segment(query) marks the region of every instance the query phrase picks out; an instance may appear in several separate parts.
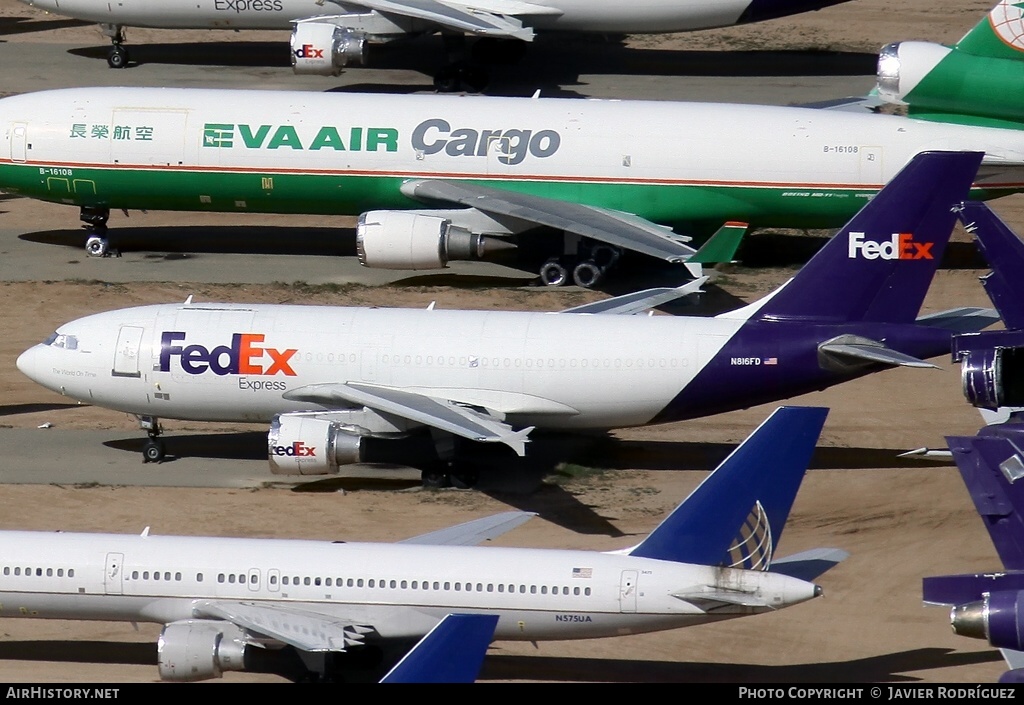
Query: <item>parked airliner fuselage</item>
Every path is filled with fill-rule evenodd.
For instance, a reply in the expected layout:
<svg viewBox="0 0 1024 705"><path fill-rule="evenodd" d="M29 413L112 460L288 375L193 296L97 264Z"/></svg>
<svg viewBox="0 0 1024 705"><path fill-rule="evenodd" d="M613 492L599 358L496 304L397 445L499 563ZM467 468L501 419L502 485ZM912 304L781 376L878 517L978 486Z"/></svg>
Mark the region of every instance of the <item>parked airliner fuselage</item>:
<svg viewBox="0 0 1024 705"><path fill-rule="evenodd" d="M18 360L19 368L37 382L68 396L100 406L145 416L211 421L267 422L276 414L329 407L283 399L284 393L311 385L355 382L392 387L501 412L512 425L559 429L610 429L706 415L815 390L874 370L865 367L836 372L820 366L816 344L841 333L886 339L887 324L850 322L816 326L745 320L748 313L734 317L692 318L541 313L214 304L168 304L105 312L64 324L48 341L30 348ZM948 351L949 332L942 329L897 325L906 354L927 358Z"/></svg>
<svg viewBox="0 0 1024 705"><path fill-rule="evenodd" d="M453 179L634 214L656 222L718 226L730 220L787 227L839 227L918 152L935 149L982 150L992 160L1012 165L1024 163L1024 131L935 123L892 116L800 108L674 102L336 94L307 92L84 88L26 94L0 99L0 189L29 197L90 208L344 214L358 214L374 209L438 208L412 199L401 188L413 179ZM995 197L1024 187L1020 174L983 175L976 184L974 197Z"/></svg>
<svg viewBox="0 0 1024 705"><path fill-rule="evenodd" d="M204 605L217 601L270 602L300 610L305 604L327 619L335 609L339 619L374 625L373 639L419 638L442 618L451 612L500 614L495 639L521 640L605 637L669 629L772 610L806 601L821 593L815 584L776 573L692 565L613 554L560 550L485 547L425 546L196 537L132 536L27 532L3 532L4 554L0 561L0 617L114 620L168 623L204 616ZM715 603L713 613L702 610L695 585L749 597L751 605Z"/></svg>

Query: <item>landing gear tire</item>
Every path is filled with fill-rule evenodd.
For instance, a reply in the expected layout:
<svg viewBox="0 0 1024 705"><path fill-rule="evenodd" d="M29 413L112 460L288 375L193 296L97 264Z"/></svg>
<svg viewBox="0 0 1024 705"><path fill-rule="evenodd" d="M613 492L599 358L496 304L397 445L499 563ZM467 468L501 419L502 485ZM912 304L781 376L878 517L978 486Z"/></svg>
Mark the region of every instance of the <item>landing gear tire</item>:
<svg viewBox="0 0 1024 705"><path fill-rule="evenodd" d="M545 286L557 287L565 285L569 278L569 274L567 270L561 263L556 260L548 260L541 268L539 272L539 276L541 283Z"/></svg>
<svg viewBox="0 0 1024 705"><path fill-rule="evenodd" d="M602 270L597 264L589 260L580 263L573 269L573 280L576 285L582 288L592 288L598 284L602 275Z"/></svg>
<svg viewBox="0 0 1024 705"><path fill-rule="evenodd" d="M107 59L109 67L113 69L120 69L126 67L129 61L129 55L127 50L121 45L114 45L109 51Z"/></svg>
<svg viewBox="0 0 1024 705"><path fill-rule="evenodd" d="M471 93L479 93L486 87L488 80L487 72L481 68L468 63L463 60L444 67L434 76L434 88L439 92L446 93L463 91Z"/></svg>
<svg viewBox="0 0 1024 705"><path fill-rule="evenodd" d="M476 486L479 479L477 471L471 470L461 470L450 474L450 482L452 487L459 489L470 489Z"/></svg>
<svg viewBox="0 0 1024 705"><path fill-rule="evenodd" d="M421 482L423 487L429 489L443 489L451 486L451 479L448 473L438 469L424 469L421 473Z"/></svg>
<svg viewBox="0 0 1024 705"><path fill-rule="evenodd" d="M165 448L162 441L155 439L149 439L144 445L142 451L144 463L159 463L165 458Z"/></svg>
<svg viewBox="0 0 1024 705"><path fill-rule="evenodd" d="M91 235L86 241L85 248L88 255L94 257L103 257L107 255L109 251L109 243L107 238L99 235Z"/></svg>

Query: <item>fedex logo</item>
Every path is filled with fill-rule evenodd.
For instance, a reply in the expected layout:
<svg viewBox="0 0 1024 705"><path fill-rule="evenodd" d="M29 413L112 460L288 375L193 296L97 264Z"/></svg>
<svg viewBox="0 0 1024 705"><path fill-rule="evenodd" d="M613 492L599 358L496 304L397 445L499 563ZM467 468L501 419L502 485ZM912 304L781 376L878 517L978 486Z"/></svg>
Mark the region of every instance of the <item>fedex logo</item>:
<svg viewBox="0 0 1024 705"><path fill-rule="evenodd" d="M882 242L866 241L864 232L849 232L848 252L848 258L862 257L868 260L880 259L893 260L897 259L903 260L934 259L931 250L934 243L930 242L922 243L914 241L912 233L893 233L889 241Z"/></svg>
<svg viewBox="0 0 1024 705"><path fill-rule="evenodd" d="M274 455L278 456L301 457L315 457L315 447L307 446L303 441L294 441L291 445L287 446L278 445L273 447L272 451Z"/></svg>
<svg viewBox="0 0 1024 705"><path fill-rule="evenodd" d="M316 48L311 44L304 44L302 47L294 52L297 58L320 59L324 59L324 50Z"/></svg>
<svg viewBox="0 0 1024 705"><path fill-rule="evenodd" d="M209 370L218 375L257 375L272 376L276 375L297 376L289 362L298 349L279 350L258 345L264 341L264 334L237 333L232 336L230 345L222 345L209 349L202 345L180 345L187 335L183 332L167 331L162 333L159 370L165 372L170 371L172 358L177 358L182 369L189 374L201 374Z"/></svg>

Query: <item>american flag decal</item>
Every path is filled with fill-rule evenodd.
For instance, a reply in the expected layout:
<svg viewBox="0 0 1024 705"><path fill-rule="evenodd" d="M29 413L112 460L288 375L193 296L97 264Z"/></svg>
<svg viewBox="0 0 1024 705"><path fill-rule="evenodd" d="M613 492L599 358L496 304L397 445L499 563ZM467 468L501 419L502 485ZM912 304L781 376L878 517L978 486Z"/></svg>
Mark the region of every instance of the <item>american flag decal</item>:
<svg viewBox="0 0 1024 705"><path fill-rule="evenodd" d="M763 360L763 364L766 365L777 365L778 363L778 358L776 357L771 357L769 358L764 358Z"/></svg>
<svg viewBox="0 0 1024 705"><path fill-rule="evenodd" d="M592 568L586 567L588 568L572 568L572 577L575 578L588 579L592 577Z"/></svg>

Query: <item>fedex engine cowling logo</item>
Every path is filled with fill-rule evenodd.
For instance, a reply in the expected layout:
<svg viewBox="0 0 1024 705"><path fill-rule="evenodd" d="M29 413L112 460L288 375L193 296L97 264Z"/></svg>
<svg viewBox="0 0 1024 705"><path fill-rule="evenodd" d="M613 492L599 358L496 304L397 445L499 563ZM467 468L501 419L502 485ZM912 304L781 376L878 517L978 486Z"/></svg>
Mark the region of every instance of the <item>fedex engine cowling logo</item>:
<svg viewBox="0 0 1024 705"><path fill-rule="evenodd" d="M210 372L218 376L239 375L239 389L256 391L268 389L283 390L287 388L283 381L250 380L249 377L293 377L297 375L291 364L291 359L298 353L297 349L281 350L262 345L265 338L264 334L248 333L236 333L232 335L230 344L209 348L200 344L185 345L186 332L178 331L164 331L161 336L159 370L163 372L171 371L172 360L176 359L182 371L193 376Z"/></svg>
<svg viewBox="0 0 1024 705"><path fill-rule="evenodd" d="M865 233L850 231L848 245L848 257L852 259L859 258L870 260L880 259L889 260L930 260L934 259L931 249L934 243L930 242L923 243L914 241L912 233L893 233L888 241L878 242L865 239Z"/></svg>

